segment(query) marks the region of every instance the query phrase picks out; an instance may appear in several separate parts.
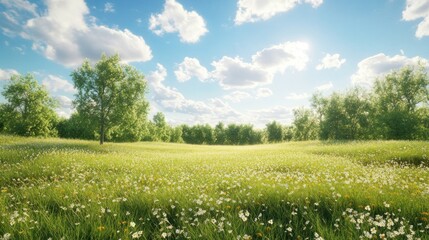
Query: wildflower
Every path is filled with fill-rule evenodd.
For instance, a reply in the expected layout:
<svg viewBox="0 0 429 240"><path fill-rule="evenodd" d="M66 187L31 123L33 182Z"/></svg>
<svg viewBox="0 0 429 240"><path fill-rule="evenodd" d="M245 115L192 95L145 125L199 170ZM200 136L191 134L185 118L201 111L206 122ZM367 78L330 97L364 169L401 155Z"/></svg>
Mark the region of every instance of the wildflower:
<svg viewBox="0 0 429 240"><path fill-rule="evenodd" d="M4 240L8 240L11 239L11 234L9 233L5 233L2 238L0 235L0 239Z"/></svg>
<svg viewBox="0 0 429 240"><path fill-rule="evenodd" d="M246 222L248 218L246 217L242 210L240 210L239 214L238 214L240 218L241 218L243 222Z"/></svg>
<svg viewBox="0 0 429 240"><path fill-rule="evenodd" d="M132 238L135 239L140 238L142 236L143 232L144 231L137 231L139 232L135 232L132 234Z"/></svg>
<svg viewBox="0 0 429 240"><path fill-rule="evenodd" d="M136 223L134 222L130 222L130 227L134 228L136 225Z"/></svg>
<svg viewBox="0 0 429 240"><path fill-rule="evenodd" d="M243 240L252 240L252 237L246 234L243 236Z"/></svg>
<svg viewBox="0 0 429 240"><path fill-rule="evenodd" d="M293 229L290 227L289 226L286 230L289 232L292 232Z"/></svg>
<svg viewBox="0 0 429 240"><path fill-rule="evenodd" d="M273 223L273 219L272 219L267 222L272 225Z"/></svg>
<svg viewBox="0 0 429 240"><path fill-rule="evenodd" d="M372 210L371 209L369 205L367 205L366 207L365 205L365 210L368 211Z"/></svg>

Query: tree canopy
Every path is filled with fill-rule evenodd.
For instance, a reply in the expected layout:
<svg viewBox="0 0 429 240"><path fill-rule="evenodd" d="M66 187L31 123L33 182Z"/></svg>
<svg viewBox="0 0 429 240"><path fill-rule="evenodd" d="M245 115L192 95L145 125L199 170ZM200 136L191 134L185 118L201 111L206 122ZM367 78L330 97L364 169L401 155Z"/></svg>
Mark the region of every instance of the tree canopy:
<svg viewBox="0 0 429 240"><path fill-rule="evenodd" d="M101 145L105 141L106 137L118 140L140 140L144 127L148 110L148 102L145 100L146 82L143 75L132 66L121 64L119 56L115 55L108 57L103 54L101 58L93 67L87 60L78 68L73 71L71 75L77 92L74 104L78 114L86 119L90 120L92 126L98 128L99 138Z"/></svg>
<svg viewBox="0 0 429 240"><path fill-rule="evenodd" d="M46 89L37 82L33 75L29 74L25 75L16 75L12 76L8 85L6 85L4 90L2 93L8 103L0 104L0 122L1 122L0 126L4 132L25 136L54 136L57 134L56 125L58 117L55 111L57 103L54 99L50 97Z"/></svg>

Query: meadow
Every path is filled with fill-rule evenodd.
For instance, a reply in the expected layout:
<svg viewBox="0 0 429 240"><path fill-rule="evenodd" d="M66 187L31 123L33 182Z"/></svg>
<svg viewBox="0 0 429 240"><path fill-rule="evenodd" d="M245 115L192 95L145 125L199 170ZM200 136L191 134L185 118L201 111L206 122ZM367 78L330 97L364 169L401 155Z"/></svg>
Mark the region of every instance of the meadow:
<svg viewBox="0 0 429 240"><path fill-rule="evenodd" d="M429 239L429 143L412 141L326 142L296 142L249 146L211 146L158 143L106 143L101 147L97 142L74 140L26 138L0 135L0 239L356 239Z"/></svg>

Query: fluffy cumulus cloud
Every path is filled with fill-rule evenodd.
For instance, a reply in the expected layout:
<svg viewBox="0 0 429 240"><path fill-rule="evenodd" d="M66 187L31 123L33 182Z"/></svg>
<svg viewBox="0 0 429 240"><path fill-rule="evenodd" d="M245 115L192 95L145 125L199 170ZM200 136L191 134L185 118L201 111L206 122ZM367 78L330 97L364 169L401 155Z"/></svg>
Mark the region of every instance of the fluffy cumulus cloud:
<svg viewBox="0 0 429 240"><path fill-rule="evenodd" d="M310 4L312 7L316 8L320 6L323 2L323 0L278 0L274 1L260 0L238 0L237 6L238 6L235 18L235 24L239 25L248 22L255 22L263 20L267 20L276 15L280 13L286 12L294 8L296 5L304 3Z"/></svg>
<svg viewBox="0 0 429 240"><path fill-rule="evenodd" d="M56 92L61 91L67 93L74 93L77 91L76 90L72 84L68 81L58 76L50 75L47 76L47 77L42 80L42 85L44 85L48 90L52 92Z"/></svg>
<svg viewBox="0 0 429 240"><path fill-rule="evenodd" d="M152 57L151 50L142 37L134 34L128 30L115 29L96 24L94 20L88 23L88 19L95 19L89 13L89 9L83 0L68 1L66 0L46 0L45 3L47 8L42 15L36 15L26 20L23 26L19 25L14 26L16 32L22 37L33 42L32 49L39 52L49 59L71 67L81 64L84 59L87 58L92 61L98 60L103 52L109 55L118 53L124 62L142 62L150 60ZM17 7L15 3L8 8L11 9ZM30 11L34 5L29 5L32 7L27 7ZM21 0L17 2L26 2L25 0Z"/></svg>
<svg viewBox="0 0 429 240"><path fill-rule="evenodd" d="M415 32L416 37L421 38L425 36L429 36L429 1L425 0L407 0L406 7L404 11L402 12L402 16L403 20L410 21L421 19L422 19L420 23L419 23L417 27L416 34Z"/></svg>
<svg viewBox="0 0 429 240"><path fill-rule="evenodd" d="M308 51L308 44L301 42L285 42L285 43L266 48L258 52L252 56L252 62L246 62L242 59L238 57L233 58L226 56L222 57L220 60L212 62L214 69L211 74L211 77L215 80L217 80L224 89L241 88L253 88L261 85L270 84L273 79L275 74L279 72L283 73L286 69L291 68L300 71L304 69L309 59L307 51Z"/></svg>
<svg viewBox="0 0 429 240"><path fill-rule="evenodd" d="M165 33L171 33L178 32L181 42L192 43L198 42L200 38L208 32L204 19L195 11L188 11L179 3L174 0L166 0L163 12L155 15L152 15L149 20L150 24L149 29L153 31L156 35L161 35Z"/></svg>
<svg viewBox="0 0 429 240"><path fill-rule="evenodd" d="M256 97L259 98L263 98L271 96L273 93L271 89L267 88L259 88L257 91Z"/></svg>
<svg viewBox="0 0 429 240"><path fill-rule="evenodd" d="M158 108L168 113L175 113L184 114L187 116L191 116L192 122L187 121L190 123L209 123L214 124L219 121L230 122L234 122L242 116L242 114L232 108L229 104L218 98L213 98L206 101L197 101L188 99L181 93L178 90L165 85L164 82L167 75L167 71L163 65L158 64L157 69L150 74L147 79L151 86L151 91L153 94L153 100Z"/></svg>
<svg viewBox="0 0 429 240"><path fill-rule="evenodd" d="M233 58L225 56L219 60L212 63L212 65L215 69L212 73L212 77L219 82L219 83L224 89L239 88L252 88L257 86L266 84L271 83L273 78L273 74L253 64L244 62L243 60L237 57Z"/></svg>
<svg viewBox="0 0 429 240"><path fill-rule="evenodd" d="M174 72L176 77L179 82L184 82L189 80L193 77L195 77L204 82L205 81L209 78L209 73L207 69L201 65L198 59L194 58L185 57L185 58L182 63L179 64L176 71Z"/></svg>
<svg viewBox="0 0 429 240"><path fill-rule="evenodd" d="M237 103L237 102L241 102L242 100L250 98L252 96L249 93L240 91L234 91L229 94L224 96L223 98L226 100Z"/></svg>
<svg viewBox="0 0 429 240"><path fill-rule="evenodd" d="M159 64L157 66L157 70L152 72L148 77L148 80L151 85L154 95L154 101L159 105L165 109L169 111L184 113L197 114L207 114L211 112L211 109L203 102L190 100L185 98L183 94L176 89L164 85L164 81L167 76L167 71L163 65Z"/></svg>
<svg viewBox="0 0 429 240"><path fill-rule="evenodd" d="M303 42L285 42L285 43L266 48L262 50L257 52L252 58L254 64L261 68L266 69L274 73L277 72L284 72L288 68L294 68L297 70L303 70L307 63L309 59L307 52L309 48L308 44Z"/></svg>
<svg viewBox="0 0 429 240"><path fill-rule="evenodd" d="M346 59L340 57L340 54L326 54L324 58L322 59L320 64L317 65L316 69L318 70L334 68L340 68L346 61Z"/></svg>
<svg viewBox="0 0 429 240"><path fill-rule="evenodd" d="M0 69L0 81L5 80L10 80L11 76L13 75L17 75L19 74L18 71L17 71L13 69Z"/></svg>
<svg viewBox="0 0 429 240"><path fill-rule="evenodd" d="M416 65L421 64L425 66L429 67L429 63L428 60L417 56L410 58L402 55L388 56L382 53L380 53L373 56L367 58L363 60L358 63L358 69L356 73L352 75L351 79L353 84L358 85L367 86L371 86L375 79L389 73L393 70L396 70L402 67L409 65Z"/></svg>

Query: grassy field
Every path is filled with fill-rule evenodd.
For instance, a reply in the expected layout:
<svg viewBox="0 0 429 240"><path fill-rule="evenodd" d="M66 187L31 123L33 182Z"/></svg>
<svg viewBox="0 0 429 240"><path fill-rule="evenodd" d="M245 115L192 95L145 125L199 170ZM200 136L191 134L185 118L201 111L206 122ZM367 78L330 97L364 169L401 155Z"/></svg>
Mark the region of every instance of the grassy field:
<svg viewBox="0 0 429 240"><path fill-rule="evenodd" d="M200 146L179 144L147 143L107 144L100 146L95 142L11 137L0 135L0 239L225 239L429 239L429 142L361 142L339 143L307 142L251 146Z"/></svg>

